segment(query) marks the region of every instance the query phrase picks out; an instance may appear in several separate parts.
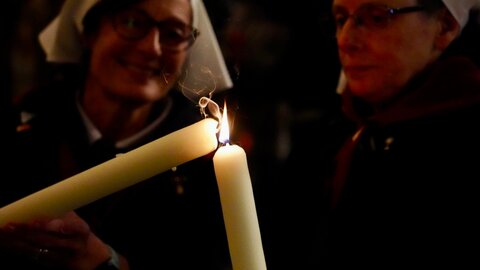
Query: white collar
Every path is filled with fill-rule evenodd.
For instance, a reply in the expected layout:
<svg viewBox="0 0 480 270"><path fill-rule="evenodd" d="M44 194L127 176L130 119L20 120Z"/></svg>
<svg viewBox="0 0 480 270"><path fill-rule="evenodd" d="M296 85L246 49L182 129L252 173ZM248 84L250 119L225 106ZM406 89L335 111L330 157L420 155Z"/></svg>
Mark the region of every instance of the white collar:
<svg viewBox="0 0 480 270"><path fill-rule="evenodd" d="M165 107L160 115L151 123L143 129L135 134L129 137L116 142L115 143L115 148L126 148L140 141L147 136L153 132L164 120L170 112L172 107L172 99L169 97L167 97ZM90 144L102 138L102 134L89 118L80 104L78 95L77 94L76 105L79 112L83 123L86 129L88 138Z"/></svg>

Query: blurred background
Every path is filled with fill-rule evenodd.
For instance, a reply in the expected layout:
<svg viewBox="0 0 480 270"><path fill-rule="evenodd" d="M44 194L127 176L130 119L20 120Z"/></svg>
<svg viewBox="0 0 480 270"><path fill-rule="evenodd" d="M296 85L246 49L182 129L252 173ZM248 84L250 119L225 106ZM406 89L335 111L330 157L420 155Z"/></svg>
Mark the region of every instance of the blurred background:
<svg viewBox="0 0 480 270"><path fill-rule="evenodd" d="M240 144L247 152L253 182L270 181L270 173L286 159L294 141L303 138L302 129L315 123L326 114L331 107L335 106L334 97L339 68L333 36L327 35L325 19L330 11L330 0L305 0L297 2L269 0L204 0L218 38L234 83L234 88L224 93L229 111L234 113L235 119L233 125L234 143ZM15 99L27 92L45 77L49 70L45 64L44 56L37 39L37 34L54 18L64 0L3 0L5 7L0 24L3 39L1 43L0 84L3 102Z"/></svg>

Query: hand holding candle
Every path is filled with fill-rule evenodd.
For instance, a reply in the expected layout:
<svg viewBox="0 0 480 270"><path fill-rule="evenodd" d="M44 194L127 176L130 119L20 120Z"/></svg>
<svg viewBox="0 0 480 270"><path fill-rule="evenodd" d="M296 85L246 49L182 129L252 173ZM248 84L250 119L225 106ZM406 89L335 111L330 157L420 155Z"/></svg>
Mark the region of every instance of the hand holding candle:
<svg viewBox="0 0 480 270"><path fill-rule="evenodd" d="M266 266L254 199L252 186L245 152L240 146L228 144L229 136L229 130L226 107L224 107L219 140L226 145L220 147L215 154L213 159L220 196L231 257L234 270L261 270L266 269Z"/></svg>
<svg viewBox="0 0 480 270"><path fill-rule="evenodd" d="M184 163L207 154L216 149L218 142L216 137L218 122L212 119L208 118L191 125L117 157L30 195L0 209L0 227L9 222L24 222L40 216L56 217L139 182Z"/></svg>

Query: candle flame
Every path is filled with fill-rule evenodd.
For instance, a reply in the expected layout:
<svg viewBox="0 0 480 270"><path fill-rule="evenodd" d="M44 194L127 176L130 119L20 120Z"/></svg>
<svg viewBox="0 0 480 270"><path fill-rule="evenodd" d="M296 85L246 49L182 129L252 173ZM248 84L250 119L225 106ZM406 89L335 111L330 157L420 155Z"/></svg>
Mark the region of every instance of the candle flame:
<svg viewBox="0 0 480 270"><path fill-rule="evenodd" d="M230 139L228 118L227 111L226 103L224 103L224 107L222 116L221 125L220 131L219 138L220 143L227 144L228 144Z"/></svg>

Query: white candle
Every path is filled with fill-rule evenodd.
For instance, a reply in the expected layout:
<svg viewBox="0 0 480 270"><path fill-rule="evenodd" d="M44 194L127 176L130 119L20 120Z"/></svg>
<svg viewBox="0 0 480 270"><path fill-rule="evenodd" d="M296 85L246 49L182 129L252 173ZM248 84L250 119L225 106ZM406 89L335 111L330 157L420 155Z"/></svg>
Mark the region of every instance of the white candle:
<svg viewBox="0 0 480 270"><path fill-rule="evenodd" d="M8 205L0 209L0 227L9 222L24 222L42 216L55 217L90 203L96 200L149 178L184 163L207 154L216 149L218 144L216 135L218 122L210 118L207 118L156 140L89 169L30 195Z"/></svg>
<svg viewBox="0 0 480 270"><path fill-rule="evenodd" d="M253 191L246 156L244 149L236 145L227 145L219 147L213 158L214 165L220 196L228 242L233 268L235 270L261 270L266 269L266 266L254 199ZM226 107L223 112L222 127L220 133L220 141L225 135L228 142L228 127Z"/></svg>

